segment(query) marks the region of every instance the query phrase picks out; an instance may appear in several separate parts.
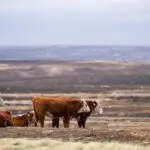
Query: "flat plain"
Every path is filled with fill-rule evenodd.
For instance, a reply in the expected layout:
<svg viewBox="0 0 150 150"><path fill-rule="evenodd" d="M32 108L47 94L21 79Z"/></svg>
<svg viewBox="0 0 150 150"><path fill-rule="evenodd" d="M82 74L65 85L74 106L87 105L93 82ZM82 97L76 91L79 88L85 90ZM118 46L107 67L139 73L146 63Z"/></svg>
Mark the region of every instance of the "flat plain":
<svg viewBox="0 0 150 150"><path fill-rule="evenodd" d="M70 125L70 129L64 129L61 119L60 129L53 129L51 126L51 118L46 118L46 125L43 129L38 126L37 128L31 125L30 127L14 127L0 128L0 138L32 138L41 139L48 138L58 140L88 143L89 142L109 142L113 141L137 144L149 146L150 142L150 100L149 71L150 66L149 63L144 64L132 63L102 62L62 62L64 63L56 62L1 62L0 67L1 76L0 77L1 85L0 83L1 96L4 101L4 106L0 108L0 110L8 110L15 114L23 113L32 110L32 104L31 102L32 96L41 95L60 95L81 97L87 99L97 99L101 102L104 112L100 117L95 114L92 114L87 121L87 125L85 129L78 129L76 120L72 119ZM95 68L95 72L88 71L88 68Z"/></svg>

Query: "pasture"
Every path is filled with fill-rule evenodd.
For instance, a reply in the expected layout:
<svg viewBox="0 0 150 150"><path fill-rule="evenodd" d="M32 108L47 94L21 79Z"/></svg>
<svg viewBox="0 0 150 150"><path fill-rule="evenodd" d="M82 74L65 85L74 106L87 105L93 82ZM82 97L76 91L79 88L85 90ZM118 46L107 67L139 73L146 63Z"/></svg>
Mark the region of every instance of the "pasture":
<svg viewBox="0 0 150 150"><path fill-rule="evenodd" d="M46 95L59 95L74 96L83 97L89 99L99 99L103 107L104 112L101 116L97 116L94 114L91 115L87 121L87 127L84 129L80 129L77 127L77 123L75 119L71 119L70 129L64 129L63 127L62 120L61 120L59 129L53 129L51 126L51 118L46 117L46 127L42 129L38 124L37 128L31 125L30 127L14 127L0 128L0 138L35 138L39 139L48 138L55 140L62 140L66 142L80 142L87 143L92 141L95 142L121 142L126 143L139 144L145 146L150 145L150 120L149 115L150 115L149 111L150 105L150 95L148 90L139 89L135 90L120 90L116 89L118 90L110 91L107 93L99 93L95 94L89 93L90 94L84 93L76 93L68 94L64 93L54 94L43 94ZM27 112L27 111L32 109L31 97L35 95L42 95L39 93L29 93L31 94L23 93L11 94L3 93L2 96L3 97L5 106L0 108L2 110L8 110L15 114Z"/></svg>
<svg viewBox="0 0 150 150"><path fill-rule="evenodd" d="M150 149L150 87L148 84L149 80L149 64L142 65L138 64L129 64L105 63L104 68L102 63L100 63L100 67L97 61L95 71L89 71L87 77L86 74L88 67L95 67L95 64L89 62L83 66L78 70L72 71L67 74L67 71L63 70L55 75L45 72L50 66L41 66L36 63L30 64L32 66L26 66L28 62L25 62L23 68L19 68L19 65L16 61L16 64L10 62L5 66L2 62L0 70L1 74L0 78L1 84L0 83L1 96L4 101L4 107L0 106L0 110L8 110L15 114L25 113L26 112L32 110L32 105L31 100L32 96L41 95L56 95L75 96L87 99L97 99L102 103L104 113L100 117L93 113L87 121L86 128L82 129L77 128L77 123L75 119L71 119L70 128L68 129L64 129L61 119L59 129L53 129L51 126L51 118L46 117L46 125L43 129L39 126L36 128L32 125L28 127L14 127L0 128L0 149L5 150L10 148L15 149L47 149L69 149L78 150L85 149L90 150L95 149L110 150L146 150ZM73 67L78 68L77 64L63 63L64 67ZM132 80L134 78L134 82L138 81L138 84L124 84L124 82ZM111 82L112 84L103 85L100 81L107 82ZM59 63L49 65L54 66L59 70ZM113 80L119 82L119 84L113 84ZM103 78L100 80L96 80L99 78ZM76 83L73 81L79 81ZM45 71L42 70L44 67ZM99 67L100 71L98 72Z"/></svg>

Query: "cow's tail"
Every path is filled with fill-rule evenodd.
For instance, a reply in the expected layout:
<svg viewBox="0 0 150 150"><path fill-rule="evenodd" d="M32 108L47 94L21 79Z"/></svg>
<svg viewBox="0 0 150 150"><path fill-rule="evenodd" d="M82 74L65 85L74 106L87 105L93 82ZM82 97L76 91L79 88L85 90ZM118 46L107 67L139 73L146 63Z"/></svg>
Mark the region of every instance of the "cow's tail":
<svg viewBox="0 0 150 150"><path fill-rule="evenodd" d="M32 103L34 114L34 123L36 127L39 119L39 116L36 109L36 98L33 97L32 99Z"/></svg>

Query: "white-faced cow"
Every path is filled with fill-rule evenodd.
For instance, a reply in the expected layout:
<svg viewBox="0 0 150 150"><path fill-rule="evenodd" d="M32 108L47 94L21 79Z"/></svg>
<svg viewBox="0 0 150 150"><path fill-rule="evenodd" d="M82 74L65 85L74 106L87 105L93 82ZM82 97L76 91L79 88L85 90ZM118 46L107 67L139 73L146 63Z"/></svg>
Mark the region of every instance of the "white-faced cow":
<svg viewBox="0 0 150 150"><path fill-rule="evenodd" d="M79 112L72 117L76 118L78 125L81 129L81 127L85 128L86 121L89 116L90 116L93 111L94 114L94 112L98 114L99 115L103 113L103 110L101 106L99 101L97 100L88 100L86 101L90 109L90 111L88 112ZM58 128L59 126L59 117L57 116L52 116L52 126L53 128L56 127ZM49 116L48 113L47 116Z"/></svg>

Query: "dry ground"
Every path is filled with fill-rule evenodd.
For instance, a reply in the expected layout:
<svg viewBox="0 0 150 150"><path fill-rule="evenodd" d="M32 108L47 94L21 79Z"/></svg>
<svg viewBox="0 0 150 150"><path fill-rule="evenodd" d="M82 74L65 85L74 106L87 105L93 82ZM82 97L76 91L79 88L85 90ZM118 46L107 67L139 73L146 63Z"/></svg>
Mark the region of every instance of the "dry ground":
<svg viewBox="0 0 150 150"><path fill-rule="evenodd" d="M0 142L5 143L5 138L16 138L34 138L39 139L48 138L57 140L60 139L64 141L77 141L85 143L93 141L104 142L117 141L122 142L137 143L143 145L149 145L150 143L150 79L149 73L150 63L140 64L135 63L91 62L23 62L0 62L0 88L1 96L4 100L5 106L0 108L0 110L8 110L15 114L20 114L32 110L31 100L32 96L39 95L59 95L76 96L88 99L92 98L100 100L104 110L104 113L100 116L92 114L88 120L86 129L79 129L75 120L71 120L70 129L64 129L61 120L61 127L58 129L51 129L51 119L46 117L46 126L42 130L39 126L36 128L32 126L28 127L14 127L0 128ZM133 149L130 146L129 149Z"/></svg>
<svg viewBox="0 0 150 150"><path fill-rule="evenodd" d="M89 93L90 94L84 93L77 93L79 94L74 93L70 94L62 93L56 95L78 96L81 97L99 99L104 109L104 113L100 116L97 116L93 113L88 120L86 129L79 129L75 120L71 120L70 129L64 129L63 126L62 121L59 129L51 129L51 118L46 118L45 124L45 128L41 129L39 126L36 128L32 126L28 127L9 127L0 129L0 138L31 138L43 138L60 139L66 141L78 141L82 142L101 141L109 142L112 141L116 141L136 143L144 145L150 145L150 117L149 119L150 113L150 99L149 90L142 90L136 89L138 90L115 90L106 94L99 93L95 94ZM5 106L0 108L1 109L9 110L15 114L22 113L32 109L31 101L31 97L35 95L39 95L40 93L35 94L31 93L27 94L20 93L12 94L3 93L2 96L5 102Z"/></svg>

